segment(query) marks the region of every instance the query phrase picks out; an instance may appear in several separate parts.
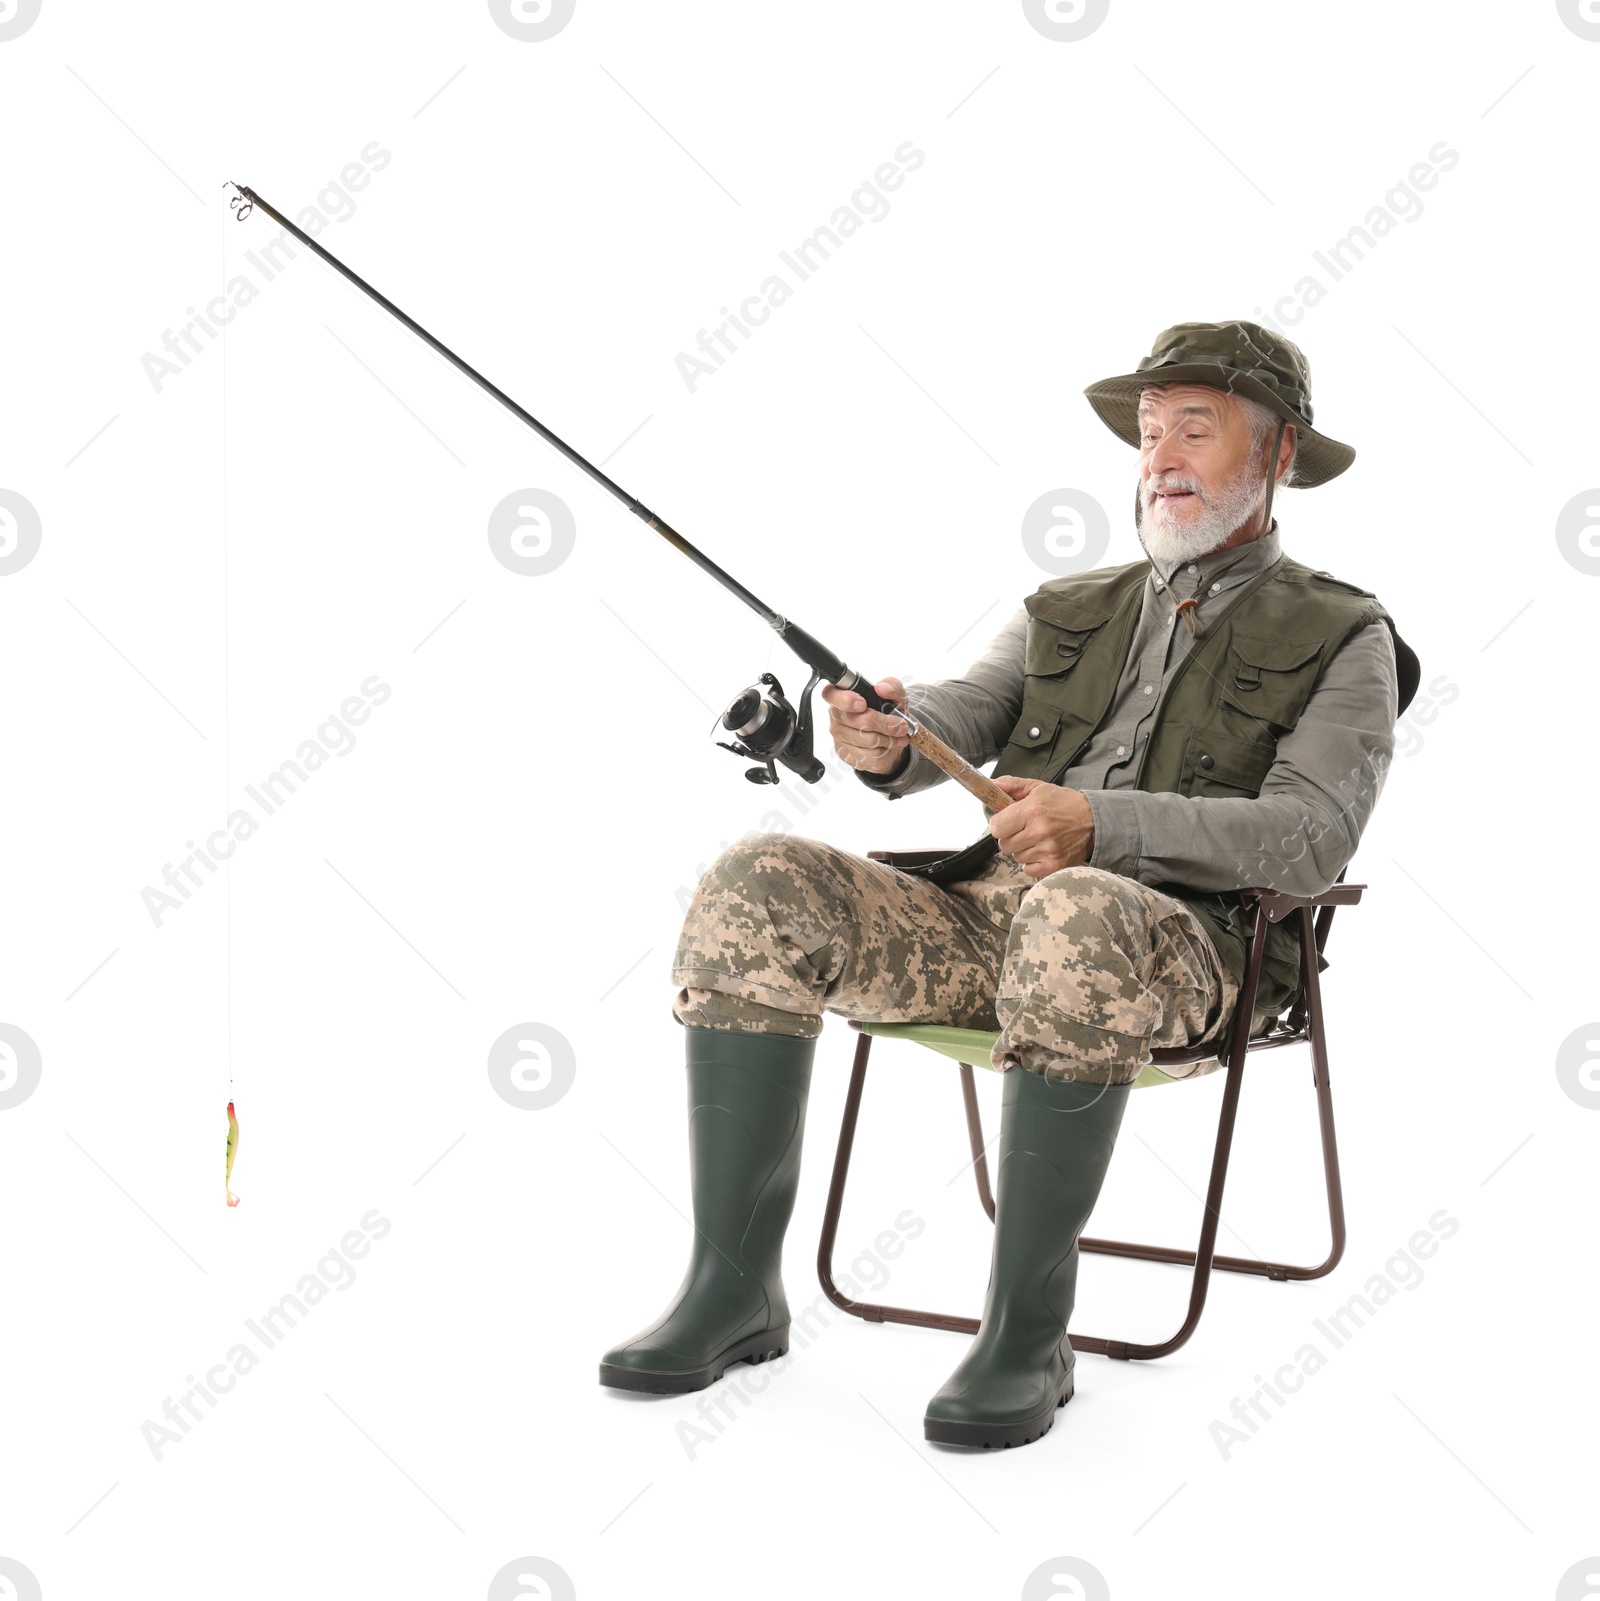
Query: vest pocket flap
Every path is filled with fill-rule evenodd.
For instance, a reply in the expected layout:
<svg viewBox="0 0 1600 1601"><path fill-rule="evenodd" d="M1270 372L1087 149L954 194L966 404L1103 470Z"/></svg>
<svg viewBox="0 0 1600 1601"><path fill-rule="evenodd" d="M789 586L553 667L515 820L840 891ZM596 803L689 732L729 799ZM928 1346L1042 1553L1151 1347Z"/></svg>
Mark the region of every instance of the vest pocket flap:
<svg viewBox="0 0 1600 1601"><path fill-rule="evenodd" d="M1200 796L1257 796L1275 758L1275 747L1234 738L1205 728L1194 728L1190 734L1183 764L1181 786L1185 794Z"/></svg>
<svg viewBox="0 0 1600 1601"><path fill-rule="evenodd" d="M1026 639L1024 673L1033 676L1053 676L1062 674L1074 666L1093 635L1113 615L1110 608L1055 594L1037 592L1026 597L1024 602L1030 618Z"/></svg>
<svg viewBox="0 0 1600 1601"><path fill-rule="evenodd" d="M1049 746L1056 736L1061 716L1060 710L1040 702L1024 699L1018 722L1010 737L1009 743L1014 746L1030 750Z"/></svg>
<svg viewBox="0 0 1600 1601"><path fill-rule="evenodd" d="M1235 631L1229 639L1230 648L1220 674L1219 701L1247 714L1255 722L1268 723L1286 731L1295 725L1318 676L1326 640L1292 640Z"/></svg>
<svg viewBox="0 0 1600 1601"><path fill-rule="evenodd" d="M1235 630L1230 639L1231 648L1246 664L1275 671L1289 671L1299 668L1321 653L1325 641L1321 639L1294 641L1272 636L1245 633Z"/></svg>
<svg viewBox="0 0 1600 1601"><path fill-rule="evenodd" d="M1045 590L1032 592L1024 598L1024 605L1031 617L1074 631L1092 631L1108 620L1115 610L1114 604L1076 597L1066 594Z"/></svg>

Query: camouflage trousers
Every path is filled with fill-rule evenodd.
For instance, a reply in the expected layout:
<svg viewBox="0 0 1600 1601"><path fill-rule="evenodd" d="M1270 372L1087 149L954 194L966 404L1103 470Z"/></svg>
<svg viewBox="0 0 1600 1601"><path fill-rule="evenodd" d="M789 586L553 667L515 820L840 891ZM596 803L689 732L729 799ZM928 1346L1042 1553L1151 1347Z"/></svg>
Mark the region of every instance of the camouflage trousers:
<svg viewBox="0 0 1600 1601"><path fill-rule="evenodd" d="M1239 990L1206 932L1183 903L1122 876L1087 866L1070 867L1034 880L1009 856L998 852L977 878L943 886L819 841L786 833L753 833L729 846L700 878L688 910L673 962L674 1015L683 1025L817 1037L826 1011L861 1020L939 1023L1000 1033L988 1065L1001 1072L1016 1065L1051 1078L1120 1084L1135 1080L1153 1047L1182 1046L1221 1038L1233 1014Z"/></svg>

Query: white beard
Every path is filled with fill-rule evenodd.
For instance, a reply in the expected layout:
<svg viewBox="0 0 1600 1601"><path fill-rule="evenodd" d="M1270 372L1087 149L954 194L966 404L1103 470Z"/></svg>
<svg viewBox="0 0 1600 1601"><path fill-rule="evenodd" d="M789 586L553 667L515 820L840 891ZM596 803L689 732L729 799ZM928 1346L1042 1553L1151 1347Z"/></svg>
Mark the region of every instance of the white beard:
<svg viewBox="0 0 1600 1601"><path fill-rule="evenodd" d="M1153 498L1153 483L1139 480L1139 502L1142 512L1138 533L1146 552L1163 575L1218 548L1255 514L1264 501L1266 484L1257 462L1253 458L1225 488L1204 499L1201 513L1195 521L1181 526L1167 519ZM1204 495L1197 479L1167 473L1159 481L1161 487L1189 489Z"/></svg>

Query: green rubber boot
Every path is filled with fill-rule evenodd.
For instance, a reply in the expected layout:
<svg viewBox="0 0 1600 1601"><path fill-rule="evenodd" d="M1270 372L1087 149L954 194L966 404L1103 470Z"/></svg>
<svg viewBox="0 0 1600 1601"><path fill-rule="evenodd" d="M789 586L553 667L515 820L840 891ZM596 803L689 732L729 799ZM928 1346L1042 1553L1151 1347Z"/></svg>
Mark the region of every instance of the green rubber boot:
<svg viewBox="0 0 1600 1601"><path fill-rule="evenodd" d="M734 1362L761 1363L789 1349L789 1312L781 1278L782 1243L796 1197L808 1089L816 1040L767 1033L685 1027L694 1232L690 1263L675 1300L657 1321L603 1356L599 1382L613 1388L678 1395L708 1387Z"/></svg>
<svg viewBox="0 0 1600 1601"><path fill-rule="evenodd" d="M1056 1410L1072 1397L1075 1356L1066 1333L1074 1303L1079 1239L1101 1187L1131 1087L1052 1081L1018 1067L1005 1072L998 1170L995 1240L987 1296L979 1331L964 1360L930 1402L925 1417L926 1440L989 1449L1024 1445L1042 1437L1053 1425Z"/></svg>

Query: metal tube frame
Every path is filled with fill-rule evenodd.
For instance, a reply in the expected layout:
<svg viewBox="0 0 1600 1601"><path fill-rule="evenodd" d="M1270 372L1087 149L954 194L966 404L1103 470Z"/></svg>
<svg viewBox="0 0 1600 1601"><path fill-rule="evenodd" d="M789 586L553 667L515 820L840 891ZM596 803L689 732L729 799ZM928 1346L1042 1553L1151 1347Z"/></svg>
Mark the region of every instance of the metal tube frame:
<svg viewBox="0 0 1600 1601"><path fill-rule="evenodd" d="M1176 1334L1153 1345L1071 1333L1072 1348L1121 1360L1161 1358L1184 1345L1202 1318L1212 1269L1251 1274L1279 1281L1319 1279L1332 1271L1342 1257L1347 1239L1332 1103L1318 959L1325 944L1335 905L1357 903L1365 886L1345 884L1341 881L1321 896L1294 897L1267 891L1245 891L1256 903L1247 949L1245 978L1231 1025L1229 1057L1199 1241L1194 1251L1080 1236L1080 1250L1194 1267L1187 1314ZM1330 1252L1320 1264L1308 1266L1215 1254L1215 1245L1245 1063L1251 1052L1303 1042L1311 1045L1331 1239ZM872 1040L862 1031L856 1048L818 1249L818 1271L823 1292L839 1309L870 1322L893 1322L976 1334L979 1319L850 1300L834 1282L832 1263ZM1248 1039L1268 925L1292 914L1298 919L1302 992L1289 1014L1255 1039ZM996 1217L972 1065L959 1063L960 1079L978 1197L991 1223ZM1178 1065L1207 1059L1211 1053L1198 1046L1151 1052L1156 1065Z"/></svg>

